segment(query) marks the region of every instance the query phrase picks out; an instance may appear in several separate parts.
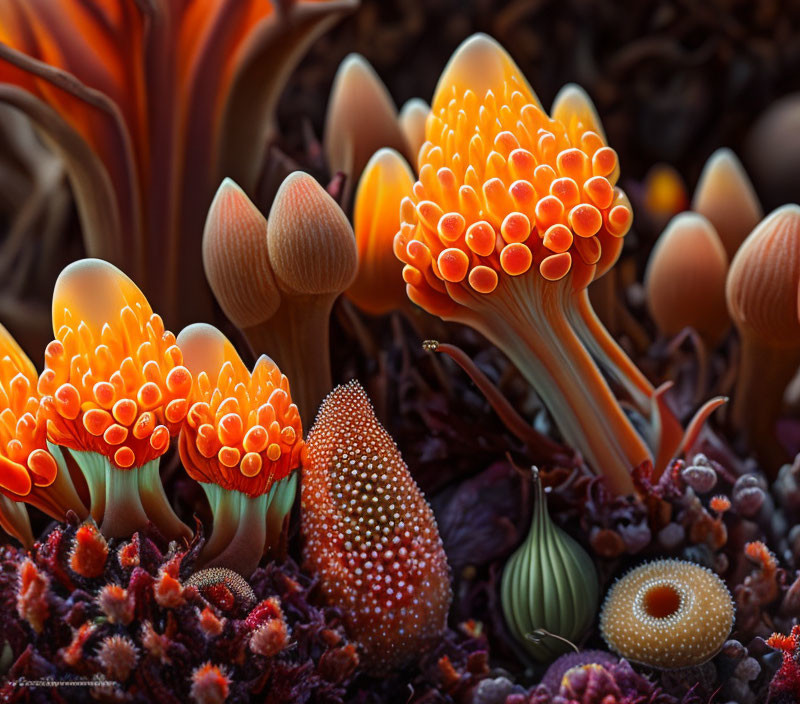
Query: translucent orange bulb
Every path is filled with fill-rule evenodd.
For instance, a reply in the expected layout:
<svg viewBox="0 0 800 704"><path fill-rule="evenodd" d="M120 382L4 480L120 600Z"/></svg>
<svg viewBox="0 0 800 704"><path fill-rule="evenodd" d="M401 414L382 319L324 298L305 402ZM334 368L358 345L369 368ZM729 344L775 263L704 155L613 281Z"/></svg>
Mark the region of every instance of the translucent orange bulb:
<svg viewBox="0 0 800 704"><path fill-rule="evenodd" d="M126 275L109 263L95 259L84 259L66 267L56 282L53 298L53 326L56 339L46 347L45 368L38 381L47 414L47 436L52 443L75 450L96 452L104 456L118 469L138 467L161 456L167 450L171 436L176 435L188 409L187 398L192 385L191 375L185 367L173 333L165 330L161 317L154 313L144 295Z"/></svg>
<svg viewBox="0 0 800 704"><path fill-rule="evenodd" d="M463 44L441 77L426 128L426 141L420 150L418 180L402 207L400 228L394 252L406 265L404 276L411 299L434 312L452 308L455 295L448 284L457 284L479 294L491 294L497 284L487 268L500 277L525 275L530 269L550 282L564 278L571 270L591 268L599 259L603 236L622 237L632 222L631 210L615 183L618 172L617 154L606 143L596 116L571 104L568 95L560 102L558 111L550 118L510 58L494 42L478 34Z"/></svg>
<svg viewBox="0 0 800 704"><path fill-rule="evenodd" d="M458 47L438 82L418 159L418 179L400 205L399 229L393 241L394 255L404 263L403 276L408 297L431 314L473 326L504 351L545 401L565 439L621 493L631 492L630 468L650 459L650 452L625 415L586 348L586 338L599 337L595 320L575 330L571 318L581 318L575 299L597 275L613 265L632 220L632 210L623 192L615 186L619 171L616 153L607 144L597 115L586 93L576 86L565 86L555 100L552 117L546 114L536 96L508 54L492 38L478 33ZM610 365L628 363L617 376L627 380L633 376L631 364L607 337L592 343ZM647 386L634 378L629 385Z"/></svg>
<svg viewBox="0 0 800 704"><path fill-rule="evenodd" d="M392 254L391 243L397 231L400 203L413 186L414 180L413 174L400 154L392 149L381 149L372 156L363 173L356 193L354 215L354 230L358 252L358 271L355 279L345 294L361 309L369 314L380 315L408 306L401 274L402 265ZM463 229L463 219L457 212L453 217L461 219L444 225Z"/></svg>
<svg viewBox="0 0 800 704"><path fill-rule="evenodd" d="M154 313L143 293L120 269L100 259L82 259L64 268L54 287L52 316L55 338L45 350L45 368L38 380L49 443L70 449L86 480L90 494L91 512L105 536L124 537L152 522L167 537L189 536L190 532L172 511L160 481L157 460L167 451L172 436L176 435L187 413L192 378L184 363L173 333L165 330L161 317Z"/></svg>
<svg viewBox="0 0 800 704"><path fill-rule="evenodd" d="M67 510L72 510L82 517L87 513L75 491L66 469L62 471L46 445L46 422L37 389L37 373L32 363L6 329L0 325L0 526L28 546L33 542L26 508L20 502L26 502L36 506L56 519L62 520Z"/></svg>
<svg viewBox="0 0 800 704"><path fill-rule="evenodd" d="M58 468L56 462L46 448L46 430L40 407L40 398L37 388L38 375L33 365L5 328L0 325L0 418L0 491L12 498L23 497L30 493L34 486L45 487L54 482Z"/></svg>
<svg viewBox="0 0 800 704"><path fill-rule="evenodd" d="M204 565L232 569L247 577L255 568L264 552L279 553L283 552L288 516L294 501L299 467L304 459L305 447L299 411L291 398L289 382L270 358L261 356L250 373L233 346L219 330L207 324L194 324L182 330L177 339L195 380L192 392L192 403L180 435L179 448L182 462L190 476L200 482L210 503L213 516L213 529L201 556Z"/></svg>
<svg viewBox="0 0 800 704"><path fill-rule="evenodd" d="M224 489L238 491L252 497L267 493L275 483L285 478L299 466L304 445L299 412L291 399L288 380L269 357L261 356L250 373L232 345L215 327L197 323L183 330L177 340L185 355L186 363L196 377L191 406L181 434L180 450L187 472L197 481L217 484Z"/></svg>

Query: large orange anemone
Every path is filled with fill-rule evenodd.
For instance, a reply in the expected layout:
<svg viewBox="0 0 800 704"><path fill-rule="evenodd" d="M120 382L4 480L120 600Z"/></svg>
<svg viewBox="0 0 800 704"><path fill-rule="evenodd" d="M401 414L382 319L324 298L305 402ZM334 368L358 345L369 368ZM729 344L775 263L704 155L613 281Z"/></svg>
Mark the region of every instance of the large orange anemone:
<svg viewBox="0 0 800 704"><path fill-rule="evenodd" d="M620 493L632 490L629 473L633 466L652 459L651 452L624 414L587 349L588 345L645 404L652 389L587 309L586 286L615 262L632 219L629 203L615 183L619 171L615 152L607 146L592 105L581 91L571 86L560 94L551 117L544 112L539 100L507 53L489 37L477 34L462 44L446 67L437 87L418 163L418 180L400 208L400 230L394 241L394 254L405 263L404 276L409 297L434 315L472 325L505 351L544 399L564 436Z"/></svg>
<svg viewBox="0 0 800 704"><path fill-rule="evenodd" d="M176 518L165 496L158 472L159 458L164 454L186 415L192 380L175 340L136 285L116 267L102 260L84 259L67 266L56 281L53 297L53 326L55 337L45 351L45 367L38 384L47 418L47 436L50 443L70 449L88 482L92 515L107 535L127 536L150 520L168 536L189 535L188 529Z"/></svg>
<svg viewBox="0 0 800 704"><path fill-rule="evenodd" d="M233 346L219 330L207 324L193 324L178 335L178 343L195 380L190 408L180 436L179 446L182 462L190 476L200 482L209 500L213 515L213 531L201 557L210 566L224 566L249 576L264 552L281 550L288 514L294 501L299 467L305 451L299 411L291 399L289 382L270 358L261 356L250 373Z"/></svg>
<svg viewBox="0 0 800 704"><path fill-rule="evenodd" d="M136 0L4 0L0 5L0 100L25 111L64 158L79 210L87 252L124 266L171 321L178 312L191 320L210 312L210 298L204 286L179 286L178 280L202 281L200 241L205 213L223 174L252 191L258 179L267 141L274 131L273 108L290 71L313 40L343 14L357 5L357 0L274 2L266 0L211 0L143 2Z"/></svg>
<svg viewBox="0 0 800 704"><path fill-rule="evenodd" d="M27 511L21 502L30 503L58 520L63 520L67 510L74 510L82 519L86 514L86 510L76 492L68 471L57 448L51 453L47 446L46 423L37 386L37 373L32 363L4 327L0 326L0 526L29 547L33 542Z"/></svg>

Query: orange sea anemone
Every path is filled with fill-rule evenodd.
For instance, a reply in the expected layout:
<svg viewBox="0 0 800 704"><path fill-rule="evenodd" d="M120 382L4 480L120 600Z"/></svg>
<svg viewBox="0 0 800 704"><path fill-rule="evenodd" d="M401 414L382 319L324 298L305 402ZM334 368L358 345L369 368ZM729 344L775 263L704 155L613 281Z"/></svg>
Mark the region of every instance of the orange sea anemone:
<svg viewBox="0 0 800 704"><path fill-rule="evenodd" d="M200 482L209 500L214 518L213 531L201 557L207 566L223 566L249 577L266 550L281 550L288 515L294 500L299 468L304 452L303 434L298 407L292 403L288 381L269 357L261 356L250 373L230 342L213 326L194 323L178 335L178 344L195 379L192 394L192 404L180 435L179 446L182 462L190 476Z"/></svg>
<svg viewBox="0 0 800 704"><path fill-rule="evenodd" d="M106 536L127 536L151 521L168 537L191 534L187 527L175 516L164 493L159 474L159 458L166 452L172 436L176 435L187 412L192 380L175 340L136 285L116 267L100 259L83 259L67 266L56 281L53 297L53 327L55 338L45 351L45 368L37 382L47 420L47 441L71 451L87 482L91 500L91 514Z"/></svg>
<svg viewBox="0 0 800 704"><path fill-rule="evenodd" d="M400 666L423 650L444 629L451 600L449 570L434 516L407 468L394 441L377 420L368 397L357 381L336 388L325 400L308 438L308 461L304 468L302 491L302 532L305 540L304 559L306 567L320 578L320 587L327 602L342 608L348 633L360 645L366 667L378 672Z"/></svg>
<svg viewBox="0 0 800 704"><path fill-rule="evenodd" d="M212 0L151 2L91 0L9 0L0 4L0 100L24 111L64 158L80 215L87 253L123 265L171 321L180 313L190 320L210 314L210 297L203 285L199 243L206 209L223 174L232 177L249 190L255 187L262 167L266 143L274 132L273 108L290 71L313 40L341 16L357 6L357 0L270 2L263 0ZM195 281L195 286L179 286L180 281Z"/></svg>
<svg viewBox="0 0 800 704"><path fill-rule="evenodd" d="M33 542L27 511L21 501L35 506L58 520L63 520L67 510L72 510L81 518L85 517L86 510L76 491L58 448L47 449L46 421L37 387L38 375L33 365L5 328L0 325L0 526L29 547Z"/></svg>
<svg viewBox="0 0 800 704"><path fill-rule="evenodd" d="M475 35L459 47L439 80L418 161L418 180L400 208L400 230L394 241L394 252L405 264L404 277L410 299L433 314L473 326L502 348L541 395L563 435L618 492L631 492L630 469L654 458L621 409L591 356L629 393L642 412L650 415L653 389L600 324L589 305L585 287L614 264L633 217L625 193L615 186L619 168L615 152L607 146L597 115L586 94L574 85L561 90L549 117L514 62L498 44L485 35Z"/></svg>
<svg viewBox="0 0 800 704"><path fill-rule="evenodd" d="M635 568L616 581L607 594L600 617L601 634L610 648L628 660L661 669L675 669L699 665L711 658L720 650L730 633L734 618L734 606L729 592L723 581L711 571L697 564L675 559L665 559L647 563Z"/></svg>

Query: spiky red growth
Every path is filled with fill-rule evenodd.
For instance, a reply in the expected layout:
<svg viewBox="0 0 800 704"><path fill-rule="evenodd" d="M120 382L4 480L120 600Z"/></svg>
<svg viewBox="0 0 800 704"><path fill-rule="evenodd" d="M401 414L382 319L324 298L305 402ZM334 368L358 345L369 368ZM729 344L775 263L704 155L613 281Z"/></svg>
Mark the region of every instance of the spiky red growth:
<svg viewBox="0 0 800 704"><path fill-rule="evenodd" d="M140 564L138 547L135 542L130 542L125 544L118 549L117 555L120 566L124 569L132 569Z"/></svg>
<svg viewBox="0 0 800 704"><path fill-rule="evenodd" d="M750 559L759 564L762 572L768 576L773 575L777 569L777 562L774 556L763 542L759 541L754 541L746 544L745 549L745 553Z"/></svg>
<svg viewBox="0 0 800 704"><path fill-rule="evenodd" d="M782 651L786 653L790 652L796 647L798 634L800 636L800 626L794 626L791 635L786 635L778 633L773 633L766 641L767 645L772 648Z"/></svg>
<svg viewBox="0 0 800 704"><path fill-rule="evenodd" d="M200 613L198 618L201 628L207 637L215 637L221 634L224 627L224 624L226 619L218 617L211 608L205 607Z"/></svg>
<svg viewBox="0 0 800 704"><path fill-rule="evenodd" d="M342 608L349 635L361 645L366 667L379 672L398 666L424 649L428 640L444 630L451 599L449 570L433 513L419 490L391 437L378 422L366 393L356 381L336 388L324 401L307 441L309 458L304 470L302 496L302 528L306 543L304 553L305 566L320 577L321 589L328 602Z"/></svg>
<svg viewBox="0 0 800 704"><path fill-rule="evenodd" d="M139 655L136 646L130 638L124 635L115 635L104 638L98 650L96 657L102 669L108 678L118 683L124 683L128 678L138 662Z"/></svg>
<svg viewBox="0 0 800 704"><path fill-rule="evenodd" d="M766 642L770 647L783 651L782 664L775 674L769 686L769 701L778 703L791 702L797 701L797 694L800 690L800 664L798 660L798 645L800 645L800 625L795 625L789 635L774 633Z"/></svg>
<svg viewBox="0 0 800 704"><path fill-rule="evenodd" d="M65 648L60 651L60 655L67 664L74 668L84 657L84 646L96 629L95 625L87 622L82 624L74 633L71 643Z"/></svg>
<svg viewBox="0 0 800 704"><path fill-rule="evenodd" d="M91 578L99 577L103 574L109 549L107 541L99 531L94 523L85 523L77 529L74 539L72 550L70 554L70 568L76 573L84 577Z"/></svg>
<svg viewBox="0 0 800 704"><path fill-rule="evenodd" d="M110 623L119 623L123 625L130 624L134 616L134 601L126 589L116 584L107 584L100 591L97 598L98 605L108 619Z"/></svg>
<svg viewBox="0 0 800 704"><path fill-rule="evenodd" d="M250 613L245 621L245 625L253 630L249 642L249 646L252 651L266 657L273 657L286 647L288 640L288 631L278 599L271 597L259 603Z"/></svg>
<svg viewBox="0 0 800 704"><path fill-rule="evenodd" d="M154 595L157 603L164 608L177 608L185 602L183 595L183 588L179 580L172 575L167 569L162 569L154 586Z"/></svg>
<svg viewBox="0 0 800 704"><path fill-rule="evenodd" d="M190 693L193 701L197 704L221 704L227 699L230 688L230 680L224 668L214 665L209 662L195 669L192 674L192 685Z"/></svg>
<svg viewBox="0 0 800 704"><path fill-rule="evenodd" d="M29 624L38 633L42 633L44 622L50 617L50 611L48 600L49 578L39 570L32 560L27 559L22 562L19 571L19 580L16 606L18 615Z"/></svg>
<svg viewBox="0 0 800 704"><path fill-rule="evenodd" d="M717 513L721 514L727 511L731 508L731 503L729 498L721 495L712 498L710 502L710 507Z"/></svg>

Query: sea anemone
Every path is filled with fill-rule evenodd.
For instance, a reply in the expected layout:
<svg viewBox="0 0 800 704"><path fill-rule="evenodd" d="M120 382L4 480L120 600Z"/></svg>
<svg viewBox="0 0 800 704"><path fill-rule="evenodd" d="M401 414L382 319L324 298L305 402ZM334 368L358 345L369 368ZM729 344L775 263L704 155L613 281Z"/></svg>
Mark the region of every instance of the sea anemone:
<svg viewBox="0 0 800 704"><path fill-rule="evenodd" d="M364 665L376 673L400 666L427 648L444 629L451 600L449 570L434 516L408 470L393 440L378 422L366 393L354 380L328 394L308 438L308 462L304 469L302 492L302 532L305 539L304 560L306 568L319 577L321 590L328 603L342 608L348 633L361 647Z"/></svg>
<svg viewBox="0 0 800 704"><path fill-rule="evenodd" d="M206 287L180 285L179 280L199 282L202 274L199 244L205 211L223 174L253 190L262 168L265 146L275 129L273 110L286 79L308 45L337 19L357 5L357 0L299 1L276 6L262 0L123 3L98 0L35 0L0 4L0 100L24 111L64 158L81 219L87 253L125 267L171 321L179 314L191 320L211 313Z"/></svg>
<svg viewBox="0 0 800 704"><path fill-rule="evenodd" d="M67 511L72 510L80 517L85 517L87 512L77 493L59 450L54 447L52 453L47 449L46 434L46 419L37 387L38 375L33 365L16 342L4 327L0 326L0 526L29 548L33 542L28 514L21 501L35 506L57 520L63 520Z"/></svg>
<svg viewBox="0 0 800 704"><path fill-rule="evenodd" d="M585 633L596 616L599 597L599 584L592 560L578 543L551 521L538 471L534 468L533 518L530 531L525 541L509 559L504 568L501 587L502 603L505 619L514 636L535 659L542 661L549 661L571 648L570 643L578 641Z"/></svg>
<svg viewBox="0 0 800 704"><path fill-rule="evenodd" d="M53 295L53 329L56 339L46 347L44 369L37 384L47 418L47 439L51 444L69 449L86 480L91 499L90 513L106 536L128 536L151 521L168 537L189 536L191 531L176 517L165 495L159 476L159 458L164 454L186 415L192 382L172 333L167 330L138 287L116 267L99 259L83 259L67 266L57 278Z"/></svg>
<svg viewBox="0 0 800 704"><path fill-rule="evenodd" d="M720 342L730 326L725 299L725 283L728 266L728 259L721 241L712 224L703 215L687 212L674 217L658 239L649 259L645 276L645 285L648 307L662 335L669 336L677 335L686 327L693 327L712 347Z"/></svg>
<svg viewBox="0 0 800 704"><path fill-rule="evenodd" d="M740 247L731 264L726 284L726 296L729 313L739 333L741 345L741 359L732 408L732 421L737 430L743 433L769 472L775 474L786 459L785 453L776 440L776 424L785 390L800 364L800 320L798 316L798 297L800 289L800 206L791 203L775 210L758 225Z"/></svg>
<svg viewBox="0 0 800 704"><path fill-rule="evenodd" d="M267 222L241 190L230 180L223 182L209 212L204 235L203 254L207 277L222 308L243 332L256 352L269 354L292 380L295 398L303 414L303 422L308 423L319 403L332 387L329 350L330 313L335 300L352 282L357 270L357 252L352 228L340 207L310 175L295 171L284 180L275 198Z"/></svg>
<svg viewBox="0 0 800 704"><path fill-rule="evenodd" d="M733 258L743 241L764 217L762 209L751 182L740 161L730 149L722 148L714 152L707 161L694 192L691 209L708 219L716 231L724 247L729 261Z"/></svg>
<svg viewBox="0 0 800 704"><path fill-rule="evenodd" d="M365 168L359 184L355 202L354 221L354 230L358 252L358 271L355 279L347 290L346 296L367 314L380 315L408 306L408 302L402 277L402 263L392 254L392 242L397 230L397 219L402 199L410 192L415 180L412 172L399 153L391 149L381 149L374 154Z"/></svg>
<svg viewBox="0 0 800 704"><path fill-rule="evenodd" d="M676 669L699 665L707 661L719 651L730 633L734 617L734 606L730 594L723 581L711 571L699 565L676 559L663 559L639 565L616 581L607 594L600 616L601 634L610 648L628 660L661 669Z"/></svg>
<svg viewBox="0 0 800 704"><path fill-rule="evenodd" d="M223 704L229 695L231 680L225 668L208 662L197 668L193 671L191 677L192 683L190 695L194 704Z"/></svg>
<svg viewBox="0 0 800 704"><path fill-rule="evenodd" d="M98 650L96 657L101 668L107 677L114 682L122 684L129 678L139 659L138 649L129 637L125 635L115 635L104 638Z"/></svg>
<svg viewBox="0 0 800 704"><path fill-rule="evenodd" d="M613 185L619 170L616 155L604 142L593 107L580 89L568 86L556 102L553 118L548 117L517 67L502 48L486 35L476 35L460 45L439 81L419 158L419 179L403 203L393 252L405 263L404 276L409 297L431 313L473 326L501 348L542 396L563 435L620 494L633 491L629 472L653 456L628 420L570 321L581 317L577 297L596 276L617 259L621 239L631 225L631 209L623 193ZM609 364L618 364L603 346L610 338L582 325L582 335L602 351ZM620 378L631 378L633 364L619 371Z"/></svg>
<svg viewBox="0 0 800 704"><path fill-rule="evenodd" d="M291 397L288 380L268 357L261 356L250 373L233 346L219 330L207 324L192 324L180 332L177 343L194 378L189 411L180 433L179 448L183 464L190 476L201 483L213 512L213 530L201 556L206 566L224 566L249 577L266 550L281 551L288 513L294 501L298 468L303 457L304 445L299 412Z"/></svg>

